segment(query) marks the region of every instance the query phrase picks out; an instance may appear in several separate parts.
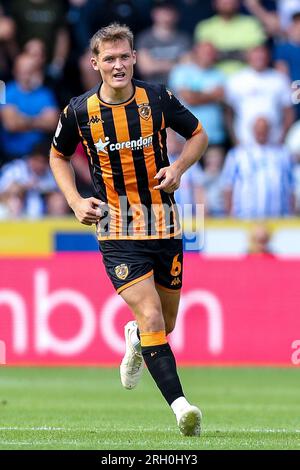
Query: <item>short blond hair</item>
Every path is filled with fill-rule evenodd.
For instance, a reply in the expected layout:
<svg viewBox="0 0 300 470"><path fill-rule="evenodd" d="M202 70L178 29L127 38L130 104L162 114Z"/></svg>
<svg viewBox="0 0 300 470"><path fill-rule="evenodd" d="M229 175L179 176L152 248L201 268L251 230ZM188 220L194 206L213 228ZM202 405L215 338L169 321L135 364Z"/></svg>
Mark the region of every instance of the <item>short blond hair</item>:
<svg viewBox="0 0 300 470"><path fill-rule="evenodd" d="M102 42L115 42L123 40L128 40L132 51L133 49L133 34L129 27L125 25L121 25L115 22L98 30L90 40L90 49L94 55L99 55L99 47Z"/></svg>

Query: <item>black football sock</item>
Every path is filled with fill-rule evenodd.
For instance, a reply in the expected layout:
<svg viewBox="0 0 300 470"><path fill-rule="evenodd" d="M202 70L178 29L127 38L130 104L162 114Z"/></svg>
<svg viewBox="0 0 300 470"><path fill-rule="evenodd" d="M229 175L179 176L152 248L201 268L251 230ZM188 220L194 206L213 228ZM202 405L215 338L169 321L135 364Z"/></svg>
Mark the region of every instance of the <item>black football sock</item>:
<svg viewBox="0 0 300 470"><path fill-rule="evenodd" d="M175 359L172 351L168 343L156 346L142 346L142 354L149 371L161 392L168 403L170 405L178 398L184 395L180 381L177 372Z"/></svg>

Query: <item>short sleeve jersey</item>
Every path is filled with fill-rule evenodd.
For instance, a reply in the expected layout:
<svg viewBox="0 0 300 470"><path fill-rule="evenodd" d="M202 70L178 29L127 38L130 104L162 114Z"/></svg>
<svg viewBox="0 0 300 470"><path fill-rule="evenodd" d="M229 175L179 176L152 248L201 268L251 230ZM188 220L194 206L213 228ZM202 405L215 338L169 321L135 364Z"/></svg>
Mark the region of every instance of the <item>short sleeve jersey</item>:
<svg viewBox="0 0 300 470"><path fill-rule="evenodd" d="M98 236L99 240L112 239L134 239L167 238L180 234L180 224L173 194L153 189L158 183L154 177L161 168L169 165L166 141L166 128L170 127L187 139L201 131L201 125L195 116L182 105L171 92L162 85L152 85L133 79L134 93L128 101L118 104L109 104L102 101L99 96L99 85L83 95L72 99L61 115L53 141L52 153L59 158L68 158L74 153L78 143L81 141L89 162L91 176L96 197L107 203L107 211L98 225Z"/></svg>

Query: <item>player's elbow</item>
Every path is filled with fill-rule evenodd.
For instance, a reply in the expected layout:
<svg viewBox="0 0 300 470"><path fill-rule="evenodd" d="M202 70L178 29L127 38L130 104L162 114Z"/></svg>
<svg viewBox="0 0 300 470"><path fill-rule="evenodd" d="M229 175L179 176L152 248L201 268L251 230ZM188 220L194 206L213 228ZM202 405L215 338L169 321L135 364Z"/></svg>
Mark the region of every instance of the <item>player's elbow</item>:
<svg viewBox="0 0 300 470"><path fill-rule="evenodd" d="M194 141L196 142L199 147L199 154L202 156L205 152L208 146L209 142L208 136L205 130L202 128L198 133L193 136Z"/></svg>
<svg viewBox="0 0 300 470"><path fill-rule="evenodd" d="M200 132L200 138L201 138L203 143L206 147L206 149L209 143L209 139L206 130L202 128Z"/></svg>
<svg viewBox="0 0 300 470"><path fill-rule="evenodd" d="M53 171L53 169L55 162L55 158L54 154L50 149L49 160L49 165L51 170Z"/></svg>

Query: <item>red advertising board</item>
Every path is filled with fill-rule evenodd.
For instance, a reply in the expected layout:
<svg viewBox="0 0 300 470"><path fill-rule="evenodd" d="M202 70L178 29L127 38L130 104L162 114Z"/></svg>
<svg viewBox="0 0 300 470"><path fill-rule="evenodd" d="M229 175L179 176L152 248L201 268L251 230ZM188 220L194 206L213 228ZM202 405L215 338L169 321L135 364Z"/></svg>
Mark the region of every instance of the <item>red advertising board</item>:
<svg viewBox="0 0 300 470"><path fill-rule="evenodd" d="M278 260L274 258L216 259L206 259L194 253L185 254L184 285L180 310L175 332L171 335L170 340L179 364L272 364L293 365L300 356L299 348L300 342L300 261ZM7 365L22 364L52 365L67 364L74 365L79 364L118 365L124 350L123 326L132 316L121 297L115 293L107 277L99 254L59 254L49 258L27 259L0 259L0 342L6 353Z"/></svg>

